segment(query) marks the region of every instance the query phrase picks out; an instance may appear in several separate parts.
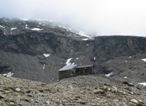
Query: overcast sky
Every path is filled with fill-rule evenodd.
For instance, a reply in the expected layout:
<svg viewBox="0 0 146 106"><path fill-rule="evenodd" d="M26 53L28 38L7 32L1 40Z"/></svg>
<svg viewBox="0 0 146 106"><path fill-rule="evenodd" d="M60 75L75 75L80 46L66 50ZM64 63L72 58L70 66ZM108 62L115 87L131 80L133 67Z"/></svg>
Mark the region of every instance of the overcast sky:
<svg viewBox="0 0 146 106"><path fill-rule="evenodd" d="M133 35L146 35L146 0L0 0L0 17L19 18L25 18L34 19L38 18L45 19L53 20L72 27L73 29L77 29L79 31L83 31L87 33L95 33L101 35L105 35L103 34L110 35L120 34Z"/></svg>

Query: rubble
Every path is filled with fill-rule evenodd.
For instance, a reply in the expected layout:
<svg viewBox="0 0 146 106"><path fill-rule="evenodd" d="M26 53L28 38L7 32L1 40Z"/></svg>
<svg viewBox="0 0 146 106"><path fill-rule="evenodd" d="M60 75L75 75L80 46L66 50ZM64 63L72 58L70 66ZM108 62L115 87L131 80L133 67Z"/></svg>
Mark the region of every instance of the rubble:
<svg viewBox="0 0 146 106"><path fill-rule="evenodd" d="M134 86L130 86L123 84L123 81L119 82L111 81L107 78L100 76L92 76L94 75L86 76L81 76L64 79L54 83L48 84L46 84L39 82L30 81L22 79L18 79L11 77L4 77L0 74L0 102L1 100L0 105L3 106L27 106L25 105L30 106L32 105L39 106L45 105L44 106L93 106L111 106L109 105L116 106L134 106L146 106L146 98L144 94L145 92L145 88L138 89L134 84ZM100 81L98 80L102 80L102 82Z"/></svg>

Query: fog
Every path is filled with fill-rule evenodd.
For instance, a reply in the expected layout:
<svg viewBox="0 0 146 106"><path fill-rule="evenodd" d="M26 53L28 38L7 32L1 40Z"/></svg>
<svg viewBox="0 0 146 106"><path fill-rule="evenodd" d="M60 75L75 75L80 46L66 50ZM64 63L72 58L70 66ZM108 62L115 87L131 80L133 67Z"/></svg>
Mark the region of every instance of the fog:
<svg viewBox="0 0 146 106"><path fill-rule="evenodd" d="M146 5L145 7L146 1L144 0L0 0L0 17L17 18L26 19L46 19L54 21L60 23L64 25L70 26L73 30L82 31L86 33L101 35L134 35L145 36L146 34Z"/></svg>

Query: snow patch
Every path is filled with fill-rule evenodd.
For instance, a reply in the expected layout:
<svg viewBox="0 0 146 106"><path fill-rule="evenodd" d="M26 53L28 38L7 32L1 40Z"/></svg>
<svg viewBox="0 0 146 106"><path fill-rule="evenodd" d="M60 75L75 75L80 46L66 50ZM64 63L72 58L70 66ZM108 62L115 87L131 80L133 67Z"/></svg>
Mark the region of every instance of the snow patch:
<svg viewBox="0 0 146 106"><path fill-rule="evenodd" d="M142 59L141 60L145 62L146 62L146 58Z"/></svg>
<svg viewBox="0 0 146 106"><path fill-rule="evenodd" d="M29 29L28 25L26 23L25 28L28 29Z"/></svg>
<svg viewBox="0 0 146 106"><path fill-rule="evenodd" d="M114 73L112 72L108 74L105 74L106 77L109 77Z"/></svg>
<svg viewBox="0 0 146 106"><path fill-rule="evenodd" d="M96 60L96 57L94 57L93 60Z"/></svg>
<svg viewBox="0 0 146 106"><path fill-rule="evenodd" d="M3 74L3 76L8 77L12 77L10 76L14 75L14 73L11 72Z"/></svg>
<svg viewBox="0 0 146 106"><path fill-rule="evenodd" d="M84 37L87 37L81 40L87 41L85 40L94 40L95 38L95 36L85 34L85 33L81 31L78 33L77 34Z"/></svg>
<svg viewBox="0 0 146 106"><path fill-rule="evenodd" d="M4 26L0 25L0 28L6 28Z"/></svg>
<svg viewBox="0 0 146 106"><path fill-rule="evenodd" d="M129 61L125 60L126 63Z"/></svg>
<svg viewBox="0 0 146 106"><path fill-rule="evenodd" d="M71 28L67 28L67 30L72 31L72 29Z"/></svg>
<svg viewBox="0 0 146 106"><path fill-rule="evenodd" d="M67 30L68 31L72 31L72 29L71 28L60 25L57 26L60 28L62 28Z"/></svg>
<svg viewBox="0 0 146 106"><path fill-rule="evenodd" d="M81 31L77 34L79 34L81 36L89 38L90 36Z"/></svg>
<svg viewBox="0 0 146 106"><path fill-rule="evenodd" d="M46 58L50 56L50 54L43 54Z"/></svg>
<svg viewBox="0 0 146 106"><path fill-rule="evenodd" d="M127 79L127 76L125 76L124 79Z"/></svg>
<svg viewBox="0 0 146 106"><path fill-rule="evenodd" d="M45 63L43 66L43 70L45 70L45 65L46 67Z"/></svg>
<svg viewBox="0 0 146 106"><path fill-rule="evenodd" d="M133 57L129 56L129 60L130 59Z"/></svg>
<svg viewBox="0 0 146 106"><path fill-rule="evenodd" d="M80 58L75 58L78 60Z"/></svg>
<svg viewBox="0 0 146 106"><path fill-rule="evenodd" d="M44 29L37 28L33 28L30 30L35 31L40 31Z"/></svg>
<svg viewBox="0 0 146 106"><path fill-rule="evenodd" d="M85 39L81 39L85 41L90 40L87 38L83 38Z"/></svg>
<svg viewBox="0 0 146 106"><path fill-rule="evenodd" d="M64 26L60 25L57 26L60 28L68 29Z"/></svg>
<svg viewBox="0 0 146 106"><path fill-rule="evenodd" d="M140 82L142 83L137 83L140 85L146 86L146 82Z"/></svg>
<svg viewBox="0 0 146 106"><path fill-rule="evenodd" d="M14 27L10 29L12 30L10 31L16 30L18 28Z"/></svg>
<svg viewBox="0 0 146 106"><path fill-rule="evenodd" d="M67 27L63 26L62 27L62 28L67 29Z"/></svg>
<svg viewBox="0 0 146 106"><path fill-rule="evenodd" d="M69 58L68 60L67 58L66 65L71 65L71 62L69 62L73 59L71 58Z"/></svg>

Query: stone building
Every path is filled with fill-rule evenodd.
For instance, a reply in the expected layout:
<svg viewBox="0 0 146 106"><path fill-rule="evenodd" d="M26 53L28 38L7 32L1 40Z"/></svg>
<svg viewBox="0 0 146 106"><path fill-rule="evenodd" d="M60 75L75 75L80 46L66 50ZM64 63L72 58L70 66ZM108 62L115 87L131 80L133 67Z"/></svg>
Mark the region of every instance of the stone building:
<svg viewBox="0 0 146 106"><path fill-rule="evenodd" d="M81 75L87 75L94 74L95 73L94 68L94 66L92 65L82 65L80 66L74 65L70 64L72 65L67 65L63 67L59 70L59 79L71 77Z"/></svg>

